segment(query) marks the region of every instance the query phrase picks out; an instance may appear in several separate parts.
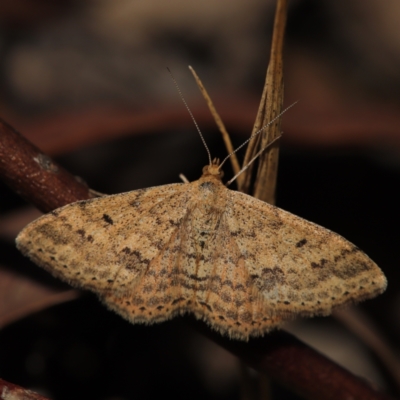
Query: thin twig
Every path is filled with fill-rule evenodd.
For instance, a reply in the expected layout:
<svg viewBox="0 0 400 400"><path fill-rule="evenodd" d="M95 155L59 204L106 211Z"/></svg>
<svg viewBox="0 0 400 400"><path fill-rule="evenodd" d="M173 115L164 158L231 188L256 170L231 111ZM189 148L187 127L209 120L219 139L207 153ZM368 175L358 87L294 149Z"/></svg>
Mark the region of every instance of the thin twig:
<svg viewBox="0 0 400 400"><path fill-rule="evenodd" d="M189 66L190 71L191 71L202 94L216 123L221 133L227 149L228 154L231 154L230 159L235 176L240 170L240 165L236 155L229 135L224 124L213 103L202 82L193 68ZM238 187L242 179L240 175L238 178Z"/></svg>
<svg viewBox="0 0 400 400"><path fill-rule="evenodd" d="M41 211L46 212L78 200L87 199L91 197L88 187L80 180L52 161L50 157L44 154L9 125L0 118L0 175L1 179L23 198L32 203Z"/></svg>

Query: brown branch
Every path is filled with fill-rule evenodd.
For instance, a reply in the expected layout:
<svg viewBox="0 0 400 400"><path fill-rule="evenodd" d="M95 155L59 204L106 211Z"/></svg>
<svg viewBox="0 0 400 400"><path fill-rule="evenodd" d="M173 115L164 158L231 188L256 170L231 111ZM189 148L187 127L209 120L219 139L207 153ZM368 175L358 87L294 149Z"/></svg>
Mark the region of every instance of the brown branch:
<svg viewBox="0 0 400 400"><path fill-rule="evenodd" d="M351 398L372 400L389 399L389 397L372 389L370 385L351 374L287 333L280 331L259 339L254 339L247 343L230 340L212 331L202 322L194 322L197 329L259 371L266 371L274 378L288 386L296 392L301 393L309 399L333 399L338 400ZM40 205L42 209L47 211L64 205L69 201L75 201L90 197L87 188L66 171L62 169L53 162L46 164L51 166L50 171L32 158L39 156L47 160L45 156L17 133L8 124L2 123L0 127L0 176L13 188L34 204ZM329 397L331 393L335 393L335 397ZM18 168L12 164L17 162ZM28 174L29 179L22 174Z"/></svg>
<svg viewBox="0 0 400 400"><path fill-rule="evenodd" d="M37 148L23 137L4 121L0 119L0 178L17 193L26 200L32 203L43 212L47 212L59 207L70 203L79 200L87 199L91 197L88 187L81 181L53 162L50 157L44 154Z"/></svg>
<svg viewBox="0 0 400 400"><path fill-rule="evenodd" d="M0 400L14 399L33 400L48 400L50 399L39 394L23 388L12 383L6 381L0 378Z"/></svg>
<svg viewBox="0 0 400 400"><path fill-rule="evenodd" d="M307 399L342 400L348 399L377 400L386 400L393 399L391 396L378 392L364 380L355 376L340 366L331 361L290 334L283 331L276 331L261 338L251 339L248 343L228 339L209 329L202 323L198 321L192 321L193 325L200 331L212 340L239 358L248 365L258 371L267 373L270 377Z"/></svg>

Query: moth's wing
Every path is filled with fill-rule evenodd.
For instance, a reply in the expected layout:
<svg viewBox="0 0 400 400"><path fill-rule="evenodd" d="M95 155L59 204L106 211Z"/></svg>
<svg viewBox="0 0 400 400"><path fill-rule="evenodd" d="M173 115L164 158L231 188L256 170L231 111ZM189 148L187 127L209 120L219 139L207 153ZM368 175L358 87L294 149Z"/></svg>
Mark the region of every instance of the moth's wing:
<svg viewBox="0 0 400 400"><path fill-rule="evenodd" d="M350 302L355 302L376 296L384 291L387 283L384 274L370 258L354 245L335 233L283 210L239 192L230 191L230 203L226 211L226 216L230 230L241 253L253 286L265 301L263 306L266 316L279 316L285 319L297 316L328 315L334 307Z"/></svg>
<svg viewBox="0 0 400 400"><path fill-rule="evenodd" d="M193 253L193 242L191 233L190 214L187 207L190 203L191 190L189 185L184 195L180 197L179 202L175 201L173 206L186 211L179 210L179 218L175 218L169 221L170 224L175 225L175 229L171 229L168 233L169 238L161 245L155 257L150 260L145 271L134 285L125 286L124 290L112 290L102 297L103 301L112 309L120 314L133 323L143 323L150 324L163 321L187 312L193 312L194 300L197 280L193 280L188 270ZM168 224L160 222L156 229L169 229ZM170 212L164 216L171 217ZM159 214L155 209L155 215ZM154 230L151 234L155 234Z"/></svg>
<svg viewBox="0 0 400 400"><path fill-rule="evenodd" d="M215 329L221 333L235 339L247 340L251 336L260 336L280 324L283 320L280 316L265 312L264 302L253 288L252 279L246 266L248 261L244 255L243 249L237 245L237 238L229 225L227 210L215 216L215 224L217 228L205 242L197 262L197 266L195 300L192 309L197 318L204 320Z"/></svg>
<svg viewBox="0 0 400 400"><path fill-rule="evenodd" d="M112 292L120 297L132 292L151 263L168 243L179 225L186 212L187 196L186 184L171 184L73 203L53 211L32 222L20 232L16 240L18 249L37 264L56 276L75 286L91 290L103 297Z"/></svg>

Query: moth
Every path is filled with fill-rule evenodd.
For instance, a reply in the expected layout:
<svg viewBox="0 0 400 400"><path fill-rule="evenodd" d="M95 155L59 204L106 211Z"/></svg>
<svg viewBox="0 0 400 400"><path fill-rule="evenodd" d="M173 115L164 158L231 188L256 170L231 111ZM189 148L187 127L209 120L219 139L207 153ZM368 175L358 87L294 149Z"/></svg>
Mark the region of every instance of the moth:
<svg viewBox="0 0 400 400"><path fill-rule="evenodd" d="M289 319L330 314L334 308L373 297L383 292L387 285L385 275L374 262L358 248L337 234L274 206L242 193L228 189L222 182L221 164L216 159L204 167L202 176L195 182L170 184L77 202L57 209L35 220L22 230L16 240L18 249L35 263L73 286L94 291L107 306L132 323L150 324L170 319L175 316L190 313L221 333L235 339L246 340L253 336L260 336L280 326Z"/></svg>

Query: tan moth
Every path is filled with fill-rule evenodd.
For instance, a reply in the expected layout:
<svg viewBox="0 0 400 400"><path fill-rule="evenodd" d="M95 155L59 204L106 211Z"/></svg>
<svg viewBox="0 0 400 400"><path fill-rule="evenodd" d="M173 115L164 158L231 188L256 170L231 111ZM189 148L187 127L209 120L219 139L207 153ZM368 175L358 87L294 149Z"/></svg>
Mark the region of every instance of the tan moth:
<svg viewBox="0 0 400 400"><path fill-rule="evenodd" d="M376 264L358 248L337 234L276 207L240 192L229 190L222 182L222 166L232 153L220 163L217 159L213 161L203 136L175 80L171 74L177 89L196 127L208 154L209 164L203 168L203 174L198 181L160 186L76 202L55 210L34 221L22 230L16 239L18 249L38 265L74 286L95 292L107 306L131 322L150 324L170 319L175 316L190 313L203 320L219 332L235 339L247 340L252 336L260 336L298 316L328 315L336 307L374 297L384 291L387 285L385 276ZM263 148L227 185L249 166L267 148ZM238 151L250 140L263 131L264 126L234 151ZM293 104L266 125L274 122Z"/></svg>
<svg viewBox="0 0 400 400"><path fill-rule="evenodd" d="M73 203L50 212L26 226L16 239L18 249L38 265L74 286L94 291L107 306L131 322L150 324L163 321L190 312L221 333L236 339L248 340L250 336L260 336L281 325L284 321L300 316L329 315L334 307L374 297L386 289L386 278L377 265L358 248L337 234L283 210L239 192L227 189L222 182L222 173L216 160L203 168L203 174L198 181L160 186Z"/></svg>

